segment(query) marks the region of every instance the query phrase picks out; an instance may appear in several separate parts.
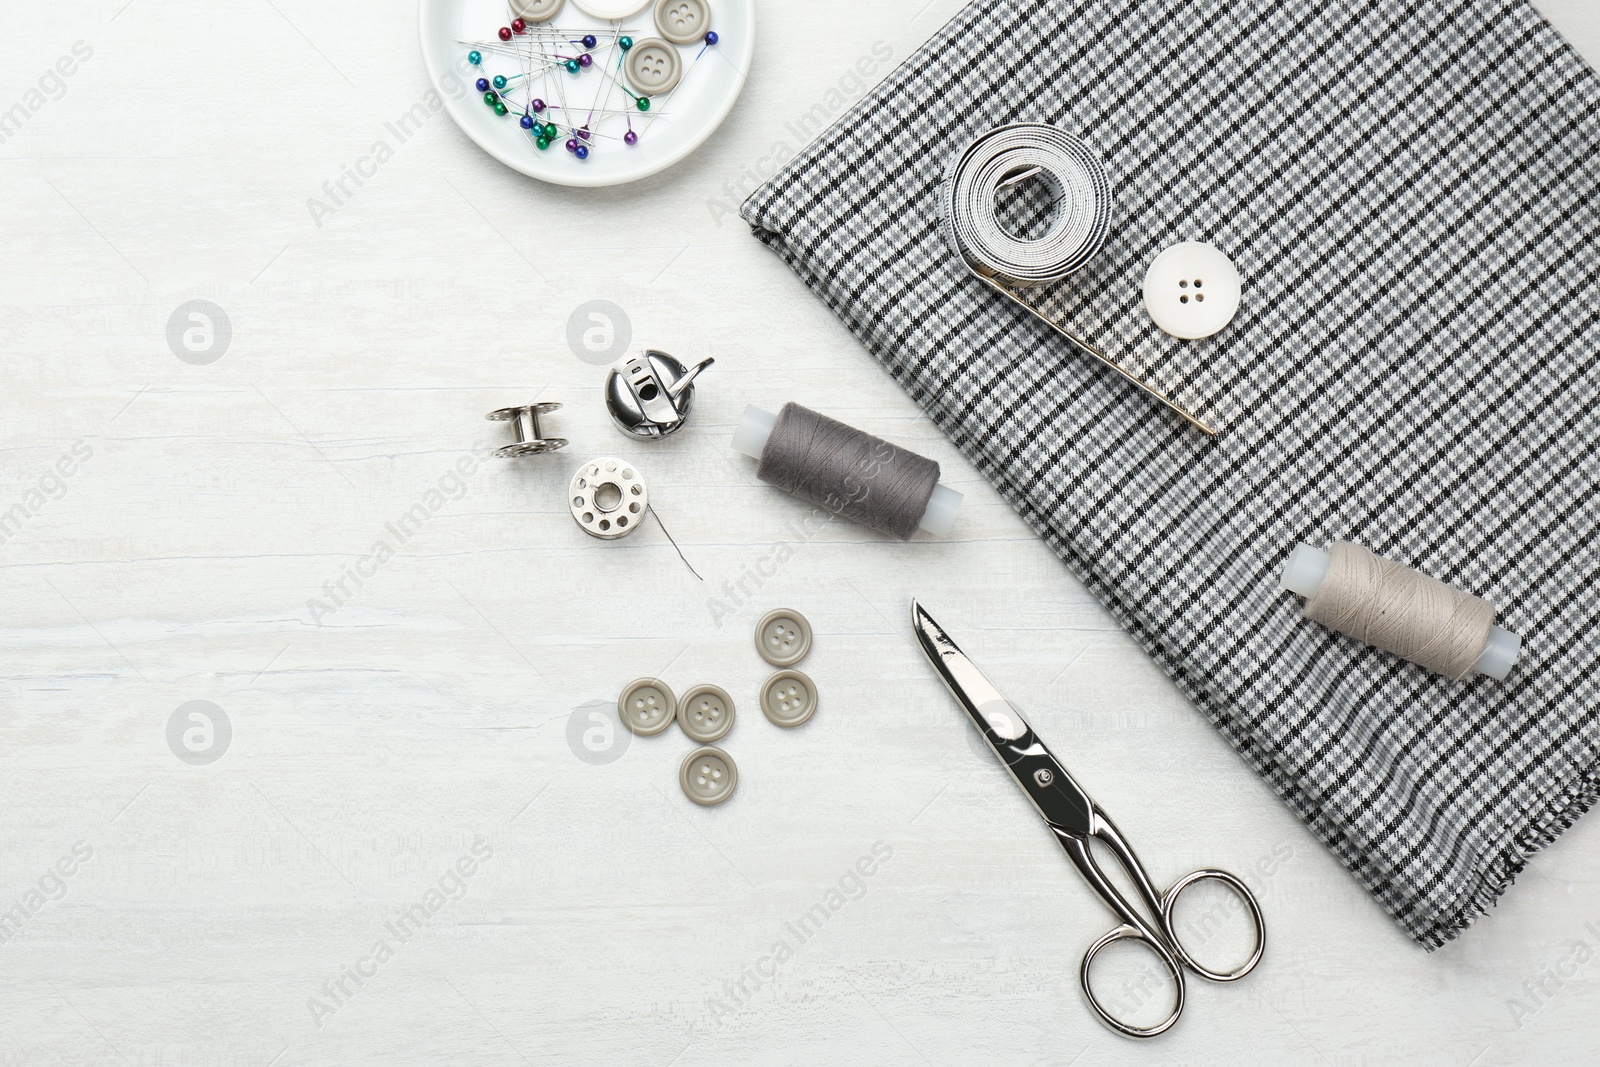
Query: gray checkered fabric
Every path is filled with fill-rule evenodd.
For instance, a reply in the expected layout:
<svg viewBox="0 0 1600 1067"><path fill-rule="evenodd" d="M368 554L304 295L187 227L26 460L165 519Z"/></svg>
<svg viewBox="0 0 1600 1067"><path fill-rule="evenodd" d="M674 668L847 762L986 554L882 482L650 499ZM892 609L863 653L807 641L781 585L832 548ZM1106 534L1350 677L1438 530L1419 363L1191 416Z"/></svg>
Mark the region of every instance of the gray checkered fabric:
<svg viewBox="0 0 1600 1067"><path fill-rule="evenodd" d="M1600 440L1600 256L1600 83L1568 45L1522 0L1315 4L1260 0L978 0L743 206L748 223L834 311L1412 937L1432 949L1460 933L1504 891L1529 857L1597 799ZM1046 311L1117 356L1223 431L1208 441L969 277L941 236L936 193L947 158L987 128L1015 120L1051 121L1081 135L1104 156L1119 196L1111 241L1091 266L1036 297ZM1276 579L1292 545L1348 539L1491 600L1526 647L1510 682L1451 682L1311 624ZM1181 343L1158 332L1140 306L1142 272L1160 249L1194 238L1229 250L1245 279L1245 305L1231 326L1212 340Z"/></svg>

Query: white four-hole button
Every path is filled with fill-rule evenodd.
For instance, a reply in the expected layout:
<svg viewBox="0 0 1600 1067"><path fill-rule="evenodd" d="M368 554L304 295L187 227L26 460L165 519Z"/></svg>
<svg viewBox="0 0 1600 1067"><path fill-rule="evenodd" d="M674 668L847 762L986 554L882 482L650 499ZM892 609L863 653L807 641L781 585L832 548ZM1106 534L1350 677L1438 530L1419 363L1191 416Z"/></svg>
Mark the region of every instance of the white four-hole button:
<svg viewBox="0 0 1600 1067"><path fill-rule="evenodd" d="M1158 327L1169 335L1183 339L1197 339L1209 337L1221 331L1233 320L1241 304L1242 280L1232 260L1216 246L1200 242L1185 242L1166 249L1155 258L1148 269L1143 283L1143 301L1147 312Z"/></svg>

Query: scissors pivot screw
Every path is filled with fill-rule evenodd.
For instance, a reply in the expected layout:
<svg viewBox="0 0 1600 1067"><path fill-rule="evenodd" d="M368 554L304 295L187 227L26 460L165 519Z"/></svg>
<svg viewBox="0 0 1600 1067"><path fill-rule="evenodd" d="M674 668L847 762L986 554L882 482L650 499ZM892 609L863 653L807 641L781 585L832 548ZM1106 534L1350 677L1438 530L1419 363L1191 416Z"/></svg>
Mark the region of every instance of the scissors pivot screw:
<svg viewBox="0 0 1600 1067"><path fill-rule="evenodd" d="M1049 769L1039 769L1034 774L1034 779L1040 787L1048 787L1054 782L1054 774Z"/></svg>

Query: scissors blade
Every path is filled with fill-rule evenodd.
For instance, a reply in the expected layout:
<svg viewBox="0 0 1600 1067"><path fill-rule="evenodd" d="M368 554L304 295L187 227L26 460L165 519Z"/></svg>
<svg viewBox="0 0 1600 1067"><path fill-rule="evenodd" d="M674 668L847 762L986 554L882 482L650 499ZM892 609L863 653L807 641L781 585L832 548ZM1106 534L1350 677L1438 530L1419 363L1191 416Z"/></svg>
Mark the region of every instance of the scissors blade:
<svg viewBox="0 0 1600 1067"><path fill-rule="evenodd" d="M1093 803L1044 745L1017 709L1008 702L925 609L914 599L911 606L912 627L924 652L943 681L1042 816L1053 827L1071 834L1089 834L1094 824Z"/></svg>

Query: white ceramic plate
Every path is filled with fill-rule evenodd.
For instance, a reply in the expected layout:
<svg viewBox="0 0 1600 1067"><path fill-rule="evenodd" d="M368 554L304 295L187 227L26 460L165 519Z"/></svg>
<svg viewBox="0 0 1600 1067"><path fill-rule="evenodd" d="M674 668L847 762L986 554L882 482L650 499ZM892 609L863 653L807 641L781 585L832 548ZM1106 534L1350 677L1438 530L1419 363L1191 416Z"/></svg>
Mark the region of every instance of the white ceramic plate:
<svg viewBox="0 0 1600 1067"><path fill-rule="evenodd" d="M742 88L754 54L754 0L711 0L711 27L721 39L709 49L702 42L678 47L686 71L677 88L668 96L652 99L650 112L629 116L640 141L631 147L622 141L630 119L617 115L592 120L589 159L581 160L563 147L570 136L566 131L543 152L519 124L520 109L499 117L473 86L478 77L513 76L523 69L519 59L467 41L500 46L496 31L510 23L505 0L421 0L419 23L421 49L426 69L454 122L485 151L511 168L547 182L588 187L624 184L659 172L685 158L711 135L729 113ZM575 76L562 70L529 79L540 99L565 95L566 104L585 117L599 91L608 94L613 108L624 111L629 99L623 90L611 88L598 67L609 59L613 66L621 56L606 43L620 31L639 41L659 36L654 23L654 2L619 23L593 18L570 0L546 26L575 31L570 38L593 32L601 42L591 53L596 65ZM506 103L521 106L526 97L514 81ZM475 48L483 54L481 67L469 67L466 56Z"/></svg>

